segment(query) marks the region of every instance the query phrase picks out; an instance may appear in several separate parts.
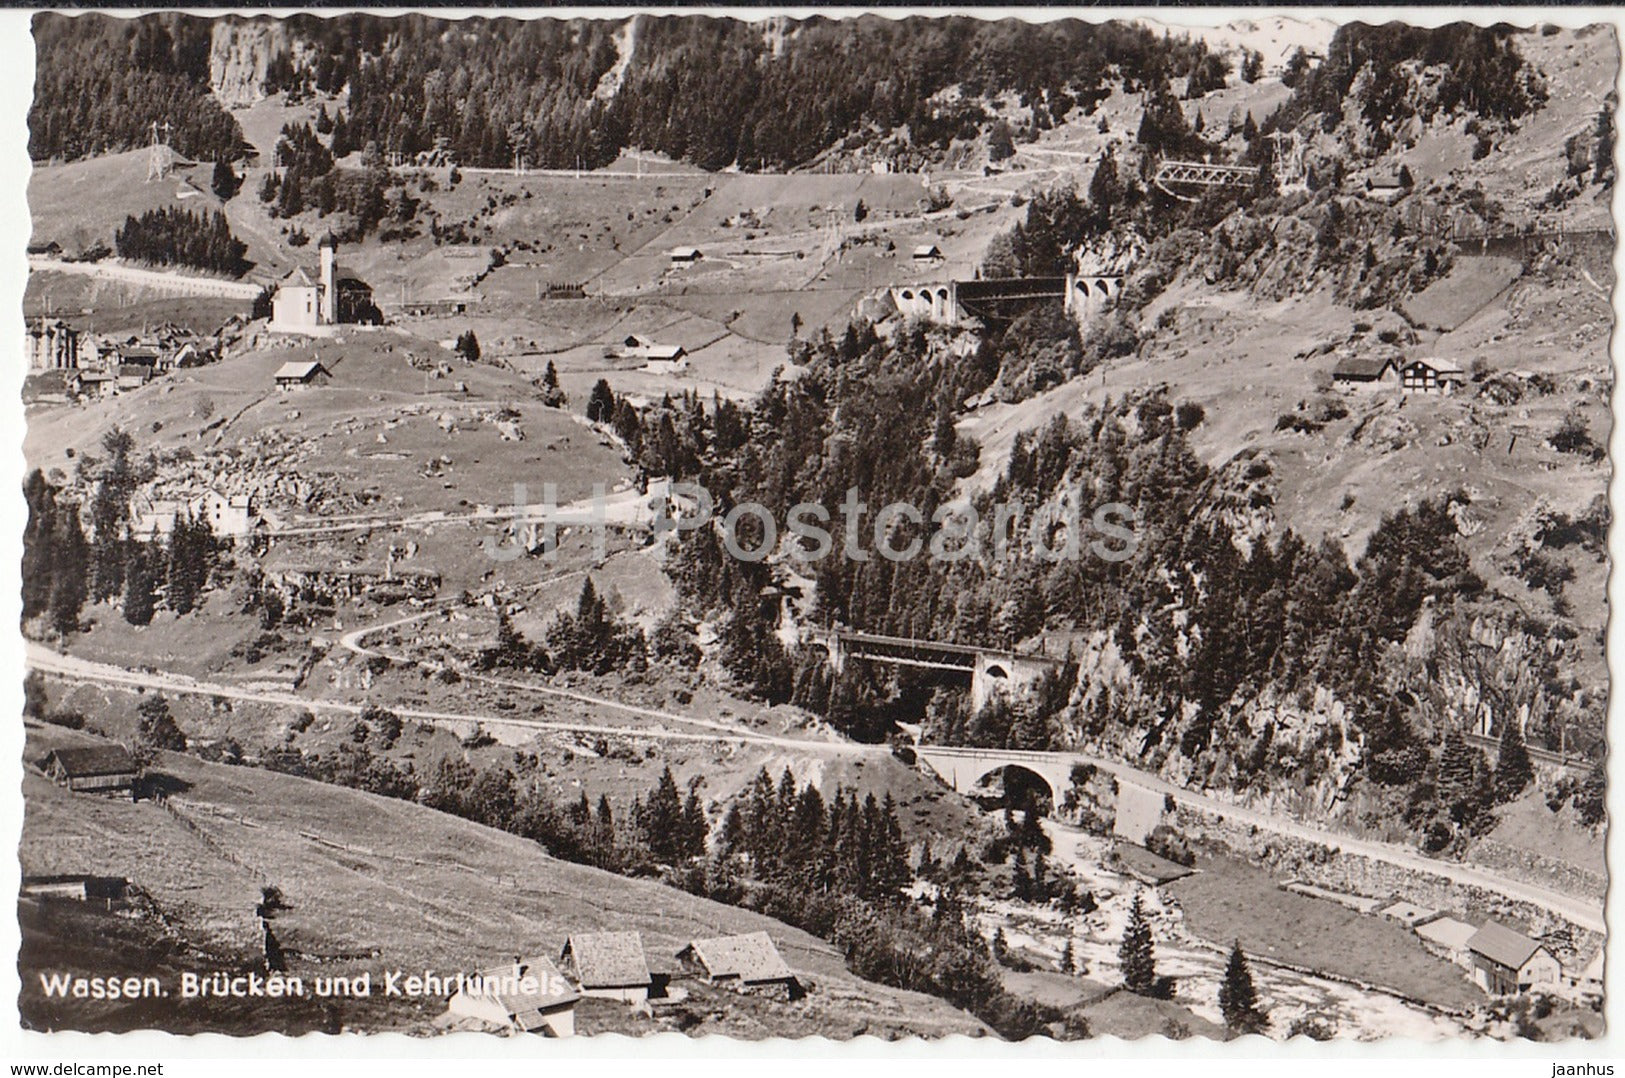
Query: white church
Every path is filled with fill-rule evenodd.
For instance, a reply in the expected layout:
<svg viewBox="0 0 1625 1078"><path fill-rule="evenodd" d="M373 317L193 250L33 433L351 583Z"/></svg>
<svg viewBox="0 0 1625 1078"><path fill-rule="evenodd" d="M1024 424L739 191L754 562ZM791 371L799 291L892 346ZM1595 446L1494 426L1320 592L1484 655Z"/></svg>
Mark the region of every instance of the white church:
<svg viewBox="0 0 1625 1078"><path fill-rule="evenodd" d="M297 267L279 283L272 302L272 317L267 329L272 331L322 337L332 336L340 324L375 323L381 320L372 301L372 289L357 278L340 277L336 262L337 240L329 233L319 241L319 279L313 280L303 267Z"/></svg>

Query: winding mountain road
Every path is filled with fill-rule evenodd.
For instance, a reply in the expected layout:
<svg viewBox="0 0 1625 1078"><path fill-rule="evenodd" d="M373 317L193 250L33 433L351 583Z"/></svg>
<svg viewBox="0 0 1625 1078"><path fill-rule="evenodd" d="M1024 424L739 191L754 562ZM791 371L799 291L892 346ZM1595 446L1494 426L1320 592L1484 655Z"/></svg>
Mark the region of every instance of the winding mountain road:
<svg viewBox="0 0 1625 1078"><path fill-rule="evenodd" d="M1405 846L1334 833L1178 786L1122 762L1072 753L1029 753L929 747L924 751L971 757L979 753L1020 763L1017 757L1032 756L1045 763L1086 762L1145 788L1172 796L1176 802L1203 813L1268 832L1315 843L1409 871L1428 874L1533 904L1591 931L1606 932L1602 903L1587 896L1567 894L1470 865L1432 860ZM634 726L467 713L401 707L392 709L402 717L438 725L481 725L608 736L634 736L681 742L765 745L780 749L845 756L889 754L889 746L751 732L731 723L626 703L598 695L476 674L476 679L530 693L569 701L653 723ZM292 693L250 689L194 679L180 674L124 668L67 655L30 640L26 644L27 665L68 680L313 709L361 713L362 703L315 700ZM350 631L341 638L340 646L359 656L384 655L364 642L373 635L443 613L438 607Z"/></svg>

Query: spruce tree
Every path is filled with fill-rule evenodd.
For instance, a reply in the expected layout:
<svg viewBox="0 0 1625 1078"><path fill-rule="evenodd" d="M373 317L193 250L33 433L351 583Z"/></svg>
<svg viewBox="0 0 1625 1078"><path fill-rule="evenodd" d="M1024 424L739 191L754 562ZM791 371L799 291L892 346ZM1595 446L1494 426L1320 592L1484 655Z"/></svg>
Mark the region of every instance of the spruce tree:
<svg viewBox="0 0 1625 1078"><path fill-rule="evenodd" d="M683 858L683 840L682 836L683 806L673 774L667 765L638 817L645 841L655 859L663 863L673 863Z"/></svg>
<svg viewBox="0 0 1625 1078"><path fill-rule="evenodd" d="M1503 718L1503 725L1493 783L1497 803L1505 803L1518 797L1533 779L1533 770L1524 739L1522 726L1517 717L1509 715Z"/></svg>
<svg viewBox="0 0 1625 1078"><path fill-rule="evenodd" d="M1075 953L1072 939L1069 935L1063 947L1059 962L1061 972L1070 975L1077 971Z"/></svg>
<svg viewBox="0 0 1625 1078"><path fill-rule="evenodd" d="M1219 991L1219 1005L1227 1027L1234 1034L1264 1034L1268 1027L1267 1016L1259 1006L1248 962L1237 939L1233 946Z"/></svg>
<svg viewBox="0 0 1625 1078"><path fill-rule="evenodd" d="M1119 959L1125 988L1136 994L1150 996L1156 994L1157 980L1152 932L1144 911L1141 894L1137 892L1132 900L1124 935L1119 948Z"/></svg>
<svg viewBox="0 0 1625 1078"><path fill-rule="evenodd" d="M69 506L58 513L55 537L52 543L52 562L49 606L51 625L63 637L79 629L81 611L88 595L90 564L90 554L80 525L77 507Z"/></svg>
<svg viewBox="0 0 1625 1078"><path fill-rule="evenodd" d="M122 606L123 616L130 625L145 626L151 623L155 609L155 600L153 576L146 553L138 550L131 558L125 572L125 588Z"/></svg>

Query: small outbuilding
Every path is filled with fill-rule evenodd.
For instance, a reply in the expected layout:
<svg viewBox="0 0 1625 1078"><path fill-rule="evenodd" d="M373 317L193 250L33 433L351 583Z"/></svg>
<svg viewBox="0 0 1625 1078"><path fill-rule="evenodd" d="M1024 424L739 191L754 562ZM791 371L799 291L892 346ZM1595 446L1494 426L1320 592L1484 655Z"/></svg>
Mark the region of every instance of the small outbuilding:
<svg viewBox="0 0 1625 1078"><path fill-rule="evenodd" d="M760 931L748 934L692 940L676 957L684 966L712 983L742 990L782 992L792 1000L804 994L802 987L767 933Z"/></svg>
<svg viewBox="0 0 1625 1078"><path fill-rule="evenodd" d="M325 383L331 375L320 361L291 361L282 365L274 374L274 380L277 390L291 390Z"/></svg>
<svg viewBox="0 0 1625 1078"><path fill-rule="evenodd" d="M114 794L132 794L139 772L138 765L129 751L121 745L88 746L53 749L42 761L42 770L52 781L75 792Z"/></svg>
<svg viewBox="0 0 1625 1078"><path fill-rule="evenodd" d="M944 257L939 245L933 243L917 245L913 250L911 257L915 262L929 262L940 261Z"/></svg>
<svg viewBox="0 0 1625 1078"><path fill-rule="evenodd" d="M1562 969L1556 957L1543 945L1525 935L1495 921L1488 921L1468 940L1467 947L1475 982L1491 996L1517 995L1538 987L1556 988L1561 981Z"/></svg>
<svg viewBox="0 0 1625 1078"><path fill-rule="evenodd" d="M568 938L561 953L559 965L574 978L583 996L618 1000L628 1003L642 1003L648 999L653 978L648 967L639 932L577 933Z"/></svg>
<svg viewBox="0 0 1625 1078"><path fill-rule="evenodd" d="M671 262L679 264L685 264L697 262L703 257L700 249L692 246L679 246L671 249L668 253Z"/></svg>

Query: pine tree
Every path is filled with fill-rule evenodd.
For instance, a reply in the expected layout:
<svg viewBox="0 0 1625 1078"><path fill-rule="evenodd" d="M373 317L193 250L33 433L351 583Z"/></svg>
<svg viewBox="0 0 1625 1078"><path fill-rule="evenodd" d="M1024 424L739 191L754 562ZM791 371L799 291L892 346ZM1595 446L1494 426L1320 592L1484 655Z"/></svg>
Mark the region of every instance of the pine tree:
<svg viewBox="0 0 1625 1078"><path fill-rule="evenodd" d="M58 514L55 537L52 543L52 564L50 582L49 610L52 627L63 637L79 629L81 611L88 595L90 555L80 524L77 507L68 506Z"/></svg>
<svg viewBox="0 0 1625 1078"><path fill-rule="evenodd" d="M1077 972L1075 953L1072 939L1069 935L1064 945L1059 961L1060 971L1065 974L1071 975Z"/></svg>
<svg viewBox="0 0 1625 1078"><path fill-rule="evenodd" d="M161 693L144 697L138 707L137 745L149 755L156 751L185 751L188 742L174 719L166 698Z"/></svg>
<svg viewBox="0 0 1625 1078"><path fill-rule="evenodd" d="M1237 939L1233 946L1219 991L1219 1005L1227 1027L1234 1034L1264 1034L1268 1027L1267 1015L1259 1006L1248 962Z"/></svg>
<svg viewBox="0 0 1625 1078"><path fill-rule="evenodd" d="M616 411L616 398L606 379L599 379L592 388L586 411L586 418L591 422L609 422L614 418Z"/></svg>
<svg viewBox="0 0 1625 1078"><path fill-rule="evenodd" d="M1132 901L1124 935L1119 948L1119 960L1125 988L1136 994L1150 996L1155 994L1157 987L1153 937L1143 906L1141 894L1137 892Z"/></svg>
<svg viewBox="0 0 1625 1078"><path fill-rule="evenodd" d="M708 825L704 811L696 790L691 788L682 808L681 821L681 856L690 858L705 856L708 834Z"/></svg>
<svg viewBox="0 0 1625 1078"><path fill-rule="evenodd" d="M675 863L683 858L683 805L674 777L668 764L638 816L644 839L656 861L663 863Z"/></svg>
<svg viewBox="0 0 1625 1078"><path fill-rule="evenodd" d="M229 200L238 190L238 180L230 164L223 158L218 158L215 163L211 186L215 195L223 201Z"/></svg>
<svg viewBox="0 0 1625 1078"><path fill-rule="evenodd" d="M1517 717L1509 715L1503 718L1503 725L1493 783L1496 803L1505 803L1518 797L1533 779L1533 770L1524 739L1522 726Z"/></svg>
<svg viewBox="0 0 1625 1078"><path fill-rule="evenodd" d="M463 332L456 340L455 350L466 360L470 362L475 362L479 360L481 355L481 350L476 334L471 328Z"/></svg>

